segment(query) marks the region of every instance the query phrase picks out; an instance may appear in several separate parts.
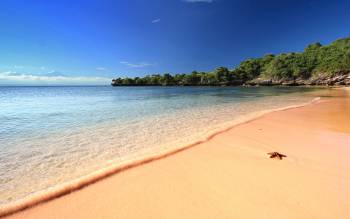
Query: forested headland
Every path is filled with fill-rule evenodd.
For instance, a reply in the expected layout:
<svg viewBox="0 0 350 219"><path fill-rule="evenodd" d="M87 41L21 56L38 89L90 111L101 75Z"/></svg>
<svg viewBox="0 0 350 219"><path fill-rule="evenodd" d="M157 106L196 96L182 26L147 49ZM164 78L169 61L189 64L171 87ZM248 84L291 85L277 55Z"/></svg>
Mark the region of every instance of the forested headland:
<svg viewBox="0 0 350 219"><path fill-rule="evenodd" d="M262 57L248 59L240 63L238 67L231 69L224 67L220 67L210 72L202 72L194 71L188 74L177 74L173 75L169 73L148 75L144 77L127 78L117 78L112 80L112 86L219 86L258 85L350 85L350 37L337 40L327 45L322 45L319 43L313 43L309 45L301 52L283 53L278 55L268 54Z"/></svg>

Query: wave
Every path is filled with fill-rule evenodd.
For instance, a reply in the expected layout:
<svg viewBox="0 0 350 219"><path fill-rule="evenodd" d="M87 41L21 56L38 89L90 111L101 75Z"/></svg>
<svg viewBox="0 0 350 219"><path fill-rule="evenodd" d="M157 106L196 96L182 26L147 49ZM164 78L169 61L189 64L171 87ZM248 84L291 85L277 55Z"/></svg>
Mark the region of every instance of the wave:
<svg viewBox="0 0 350 219"><path fill-rule="evenodd" d="M151 162L162 159L189 149L208 141L220 134L228 131L236 127L253 121L265 115L273 112L282 111L303 107L312 104L320 102L321 98L317 97L310 101L309 102L297 105L292 105L275 109L255 112L235 119L226 127L221 130L211 133L203 139L199 140L187 145L166 150L140 158L110 165L106 167L80 178L52 187L46 190L41 191L0 207L0 217L7 216L37 205L71 193L113 175Z"/></svg>

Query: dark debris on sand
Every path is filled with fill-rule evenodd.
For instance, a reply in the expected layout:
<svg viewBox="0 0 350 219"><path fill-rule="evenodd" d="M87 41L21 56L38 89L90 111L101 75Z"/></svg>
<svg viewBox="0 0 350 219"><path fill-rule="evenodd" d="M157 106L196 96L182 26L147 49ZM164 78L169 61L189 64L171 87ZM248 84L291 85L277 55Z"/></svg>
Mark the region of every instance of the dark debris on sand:
<svg viewBox="0 0 350 219"><path fill-rule="evenodd" d="M278 152L271 152L266 154L270 155L269 159L270 158L279 158L277 159L281 160L285 157L287 157L287 156Z"/></svg>

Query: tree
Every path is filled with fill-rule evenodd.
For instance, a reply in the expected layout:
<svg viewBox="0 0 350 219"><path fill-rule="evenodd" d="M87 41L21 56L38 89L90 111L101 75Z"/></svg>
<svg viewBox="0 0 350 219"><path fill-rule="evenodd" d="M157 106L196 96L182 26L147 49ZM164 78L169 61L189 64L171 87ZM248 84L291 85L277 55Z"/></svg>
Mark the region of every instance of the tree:
<svg viewBox="0 0 350 219"><path fill-rule="evenodd" d="M346 74L350 73L350 38L344 38L335 41L328 45L324 46L319 42L310 44L300 53L283 53L279 55L268 54L260 58L252 58L241 62L239 66L231 70L225 67L220 67L211 72L200 72L194 71L189 74L177 74L173 76L168 73L162 75L156 74L152 75L148 75L142 78L138 77L132 78L117 78L112 80L112 85L117 86L156 85L161 85L166 86L175 85L186 86L190 85L195 86L202 85L211 86L234 85L239 85L259 77L267 79L280 79L295 80L299 78L303 79L307 79L311 77L316 76L321 73L331 76L337 74Z"/></svg>
<svg viewBox="0 0 350 219"><path fill-rule="evenodd" d="M160 81L161 85L165 86L174 85L174 77L168 73L167 73L162 76L164 77L161 77Z"/></svg>

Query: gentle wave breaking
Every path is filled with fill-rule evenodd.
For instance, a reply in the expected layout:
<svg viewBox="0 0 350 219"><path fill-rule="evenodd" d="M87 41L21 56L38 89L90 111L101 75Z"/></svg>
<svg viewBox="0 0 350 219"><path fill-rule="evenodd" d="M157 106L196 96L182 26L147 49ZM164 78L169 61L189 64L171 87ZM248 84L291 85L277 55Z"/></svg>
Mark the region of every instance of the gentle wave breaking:
<svg viewBox="0 0 350 219"><path fill-rule="evenodd" d="M122 162L115 163L84 176L59 185L54 186L46 190L40 191L14 202L4 205L0 207L0 217L8 215L56 198L75 191L117 173L167 157L191 148L209 140L221 133L226 132L237 126L250 122L260 117L269 113L302 107L311 104L317 103L321 97L317 97L306 103L296 105L292 105L266 110L252 112L243 116L240 116L228 122L208 135L204 136L200 139L184 146L168 148L160 151L153 151L153 153L148 153L147 156L143 156Z"/></svg>

